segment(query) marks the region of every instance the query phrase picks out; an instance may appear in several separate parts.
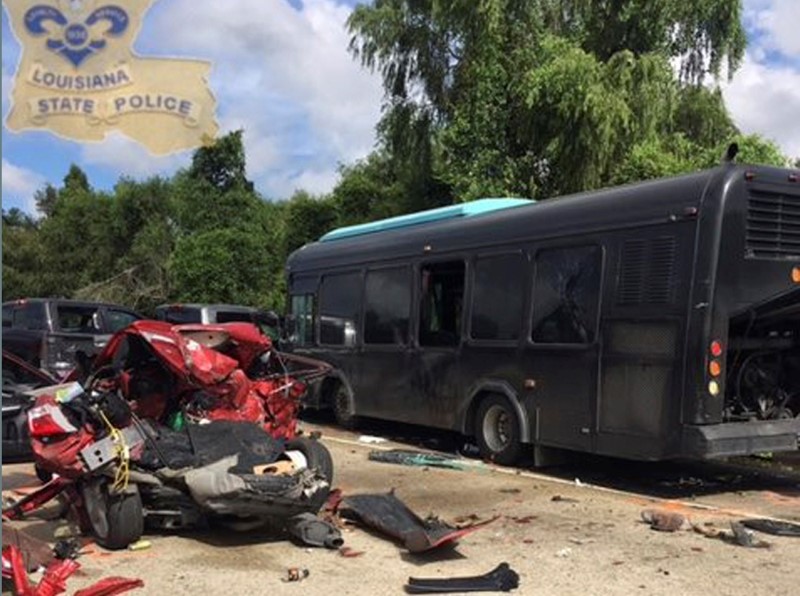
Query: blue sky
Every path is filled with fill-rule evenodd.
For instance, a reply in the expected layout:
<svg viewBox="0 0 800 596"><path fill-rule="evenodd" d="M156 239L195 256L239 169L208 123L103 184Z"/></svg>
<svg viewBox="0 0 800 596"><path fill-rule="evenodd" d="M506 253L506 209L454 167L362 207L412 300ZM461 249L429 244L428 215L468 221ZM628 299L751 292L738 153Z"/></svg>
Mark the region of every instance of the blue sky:
<svg viewBox="0 0 800 596"><path fill-rule="evenodd" d="M381 87L379 77L362 70L346 51L348 36L343 25L356 0L227 0L223 2L188 0L156 0L148 10L134 48L139 55L205 58L213 63L210 85L218 101L217 117L223 132L244 127L249 175L265 198L285 199L299 188L321 193L330 190L336 182L338 165L363 157L375 146L374 126L380 115ZM800 18L800 0L744 0L746 26L750 42L744 63L732 80L721 85L737 125L746 133L757 132L775 140L790 156L800 156L800 35L795 34ZM190 161L189 151L160 158L149 156L143 148L117 134L100 143L77 144L44 131L13 133L2 129L2 205L33 211L32 194L48 182L59 185L71 162L82 166L95 188L109 189L122 174L140 178L156 174L170 175ZM20 49L2 12L2 110L5 117ZM192 14L190 27L186 25L185 14Z"/></svg>

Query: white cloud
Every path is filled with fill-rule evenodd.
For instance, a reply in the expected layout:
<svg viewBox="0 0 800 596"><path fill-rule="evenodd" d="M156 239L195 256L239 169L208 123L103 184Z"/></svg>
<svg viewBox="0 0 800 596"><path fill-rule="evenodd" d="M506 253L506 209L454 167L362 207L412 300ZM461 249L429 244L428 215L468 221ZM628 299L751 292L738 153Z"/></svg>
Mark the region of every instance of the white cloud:
<svg viewBox="0 0 800 596"><path fill-rule="evenodd" d="M306 0L301 10L294 9L286 0L230 0L223 3L175 0L160 6L144 30L149 54L156 51L208 59L214 63L210 81L219 104L220 123L223 131L244 128L249 175L266 195L280 197L307 182L309 192L329 191L335 182L338 164L362 157L372 150L375 140L374 127L380 115L382 90L379 78L362 69L347 51L349 39L344 23L352 10L331 0Z"/></svg>
<svg viewBox="0 0 800 596"><path fill-rule="evenodd" d="M749 45L744 62L731 81L723 84L724 97L736 124L745 133L757 133L775 141L789 157L800 157L800 90L800 37L796 33L796 24L800 19L800 3L796 0L744 0L744 19L749 35Z"/></svg>
<svg viewBox="0 0 800 596"><path fill-rule="evenodd" d="M188 165L190 153L186 152L164 156L154 156L148 153L141 145L120 133L114 132L100 142L84 143L80 149L81 154L80 163L83 165L105 167L126 176L137 178L147 177L160 174L169 176L180 167Z"/></svg>
<svg viewBox="0 0 800 596"><path fill-rule="evenodd" d="M338 171L338 167L332 167L320 169L305 169L293 176L281 176L274 186L275 197L288 198L296 191L303 190L313 194L320 194L328 192L335 184L339 176Z"/></svg>
<svg viewBox="0 0 800 596"><path fill-rule="evenodd" d="M43 176L31 170L13 164L6 159L2 157L2 194L4 203L9 203L11 207L16 206L30 213L35 213L35 206L34 193L44 185L46 180Z"/></svg>
<svg viewBox="0 0 800 596"><path fill-rule="evenodd" d="M790 58L797 58L800 53L800 37L797 33L797 26L800 21L800 3L796 0L745 0L745 16L749 25L759 33L759 44L766 50L776 51Z"/></svg>
<svg viewBox="0 0 800 596"><path fill-rule="evenodd" d="M785 153L792 157L800 157L800 76L800 71L787 67L779 67L758 62L748 55L731 83L725 85L723 91L728 106L739 128L746 133L758 133L777 142Z"/></svg>

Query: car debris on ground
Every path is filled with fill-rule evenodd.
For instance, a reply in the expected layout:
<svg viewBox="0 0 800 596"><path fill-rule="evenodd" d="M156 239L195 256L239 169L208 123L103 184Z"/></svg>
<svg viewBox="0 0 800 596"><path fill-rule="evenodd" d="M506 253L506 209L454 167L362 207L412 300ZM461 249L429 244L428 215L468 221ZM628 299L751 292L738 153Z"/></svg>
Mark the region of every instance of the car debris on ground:
<svg viewBox="0 0 800 596"><path fill-rule="evenodd" d="M750 529L776 536L795 537L800 537L800 524L782 521L752 518L754 519L745 519L741 521L742 525Z"/></svg>
<svg viewBox="0 0 800 596"><path fill-rule="evenodd" d="M435 517L421 518L392 493L386 494L363 494L347 496L342 500L343 513L356 519L366 525L402 543L410 553L420 553L441 547L455 544L461 538L478 530L495 521L498 517L460 527L455 527Z"/></svg>
<svg viewBox="0 0 800 596"><path fill-rule="evenodd" d="M748 548L763 548L768 549L772 547L771 543L757 538L754 532L748 530L741 522L730 521L730 531L709 526L693 525L694 531L708 538L717 539L727 543Z"/></svg>
<svg viewBox="0 0 800 596"><path fill-rule="evenodd" d="M677 512L651 509L646 509L641 512L641 517L642 521L650 525L652 529L665 532L673 532L690 528L691 524L683 514Z"/></svg>
<svg viewBox="0 0 800 596"><path fill-rule="evenodd" d="M31 585L21 549L15 545L4 546L2 550L2 577L13 584L15 596L56 596L66 591L66 582L70 577L78 572L81 566L77 561L80 547L76 541L60 541L54 546L52 559L45 567L41 580L35 585ZM107 577L88 587L75 592L74 596L107 596L124 593L144 586L144 582L137 578Z"/></svg>
<svg viewBox="0 0 800 596"><path fill-rule="evenodd" d="M392 449L390 450L379 450L371 451L368 455L368 460L378 462L423 467L436 467L460 470L466 469L465 463L455 459L436 454L413 450L401 449Z"/></svg>
<svg viewBox="0 0 800 596"><path fill-rule="evenodd" d="M503 562L490 572L480 576L441 579L437 578L416 578L410 577L405 588L407 593L414 594L453 593L496 591L506 592L516 589L519 585L519 576L507 563Z"/></svg>

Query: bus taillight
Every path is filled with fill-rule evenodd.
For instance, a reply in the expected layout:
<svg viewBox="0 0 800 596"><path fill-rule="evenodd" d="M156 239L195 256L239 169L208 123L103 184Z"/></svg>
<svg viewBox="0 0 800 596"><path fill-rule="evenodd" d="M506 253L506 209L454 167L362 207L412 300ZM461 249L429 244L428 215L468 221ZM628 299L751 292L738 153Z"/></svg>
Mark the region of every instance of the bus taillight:
<svg viewBox="0 0 800 596"><path fill-rule="evenodd" d="M722 369L721 364L716 360L711 360L709 364L709 374L713 377L717 377L721 375Z"/></svg>
<svg viewBox="0 0 800 596"><path fill-rule="evenodd" d="M718 340L713 340L710 345L710 352L712 356L716 358L721 356L723 353L723 343Z"/></svg>

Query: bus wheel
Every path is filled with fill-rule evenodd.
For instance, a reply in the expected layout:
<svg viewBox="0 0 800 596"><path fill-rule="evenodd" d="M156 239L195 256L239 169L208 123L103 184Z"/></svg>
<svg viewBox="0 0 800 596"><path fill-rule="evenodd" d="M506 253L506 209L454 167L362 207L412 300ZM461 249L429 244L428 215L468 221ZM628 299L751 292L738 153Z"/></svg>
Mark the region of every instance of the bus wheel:
<svg viewBox="0 0 800 596"><path fill-rule="evenodd" d="M515 463L521 453L522 445L520 441L519 424L518 416L507 399L498 395L490 395L482 400L476 414L476 421L475 434L482 457L498 464L509 465Z"/></svg>
<svg viewBox="0 0 800 596"><path fill-rule="evenodd" d="M338 382L331 398L331 404L336 422L341 427L345 429L352 430L357 426L358 420L356 416L352 414L351 407L351 402L349 392L342 382Z"/></svg>

